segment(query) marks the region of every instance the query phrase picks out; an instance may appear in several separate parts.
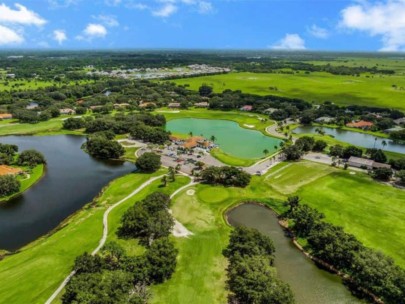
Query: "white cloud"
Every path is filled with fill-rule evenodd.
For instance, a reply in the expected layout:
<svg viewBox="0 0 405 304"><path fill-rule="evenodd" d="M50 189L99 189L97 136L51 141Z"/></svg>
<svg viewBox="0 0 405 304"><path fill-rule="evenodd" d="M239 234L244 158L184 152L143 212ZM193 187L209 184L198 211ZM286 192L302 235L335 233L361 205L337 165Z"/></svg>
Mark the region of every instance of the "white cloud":
<svg viewBox="0 0 405 304"><path fill-rule="evenodd" d="M115 16L105 15L100 15L96 16L93 16L93 18L99 21L103 24L108 27L115 27L119 26L119 22L117 20Z"/></svg>
<svg viewBox="0 0 405 304"><path fill-rule="evenodd" d="M383 2L374 2L376 3L363 2L351 5L342 10L341 17L340 26L344 28L361 31L373 36L380 36L383 44L381 51L401 51L405 50L405 0L387 0Z"/></svg>
<svg viewBox="0 0 405 304"><path fill-rule="evenodd" d="M0 45L8 45L19 44L23 42L24 40L24 38L19 34L15 31L7 27L0 25Z"/></svg>
<svg viewBox="0 0 405 304"><path fill-rule="evenodd" d="M76 5L81 0L48 0L48 2L51 8L55 9L60 8L66 8L72 5Z"/></svg>
<svg viewBox="0 0 405 304"><path fill-rule="evenodd" d="M122 0L105 0L105 4L109 6L117 6L121 4Z"/></svg>
<svg viewBox="0 0 405 304"><path fill-rule="evenodd" d="M25 25L32 25L41 26L45 24L46 20L41 17L36 13L27 9L26 7L20 4L15 4L15 10L9 7L3 3L0 6L0 23L18 24Z"/></svg>
<svg viewBox="0 0 405 304"><path fill-rule="evenodd" d="M67 36L64 30L54 30L53 33L53 39L58 42L59 45L63 45L62 44L66 39L67 41Z"/></svg>
<svg viewBox="0 0 405 304"><path fill-rule="evenodd" d="M77 41L78 40L85 40L90 41L94 38L102 38L106 36L108 32L106 28L101 24L97 24L91 23L86 26L81 35L76 36Z"/></svg>
<svg viewBox="0 0 405 304"><path fill-rule="evenodd" d="M306 49L305 45L305 41L297 34L286 34L284 38L279 41L275 44L271 46L270 47L274 49L283 50L302 50Z"/></svg>
<svg viewBox="0 0 405 304"><path fill-rule="evenodd" d="M329 37L329 33L328 30L325 29L317 26L317 25L313 24L315 25L313 25L307 29L309 33L313 36L317 38L325 39Z"/></svg>
<svg viewBox="0 0 405 304"><path fill-rule="evenodd" d="M213 7L211 2L203 1L199 1L197 5L198 5L198 9L199 13L204 14L205 14L209 13L213 11Z"/></svg>
<svg viewBox="0 0 405 304"><path fill-rule="evenodd" d="M152 11L152 15L157 17L161 17L165 18L170 16L175 13L176 13L178 7L171 3L166 3L165 5L156 10L154 10Z"/></svg>
<svg viewBox="0 0 405 304"><path fill-rule="evenodd" d="M149 6L143 3L134 2L130 2L125 5L125 6L130 9L144 10L149 9Z"/></svg>

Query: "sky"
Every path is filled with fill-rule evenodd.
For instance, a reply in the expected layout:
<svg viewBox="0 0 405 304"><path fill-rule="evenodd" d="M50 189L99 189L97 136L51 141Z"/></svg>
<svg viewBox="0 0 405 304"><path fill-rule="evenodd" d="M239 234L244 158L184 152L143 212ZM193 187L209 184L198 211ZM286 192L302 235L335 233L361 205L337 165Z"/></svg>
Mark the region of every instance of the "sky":
<svg viewBox="0 0 405 304"><path fill-rule="evenodd" d="M377 1L357 0L16 0L0 0L0 49L196 49L250 49L351 51L379 51L400 52L405 51L405 0L381 0Z"/></svg>

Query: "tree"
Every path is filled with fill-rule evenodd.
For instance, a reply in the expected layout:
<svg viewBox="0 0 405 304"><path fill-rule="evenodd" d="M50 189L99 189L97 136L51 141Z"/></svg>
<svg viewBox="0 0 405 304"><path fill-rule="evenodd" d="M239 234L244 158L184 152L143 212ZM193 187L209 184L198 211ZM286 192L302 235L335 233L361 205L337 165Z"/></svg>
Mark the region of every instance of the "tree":
<svg viewBox="0 0 405 304"><path fill-rule="evenodd" d="M17 163L20 165L25 166L34 167L40 164L45 164L46 162L45 158L42 153L39 152L35 150L26 150L19 154Z"/></svg>
<svg viewBox="0 0 405 304"><path fill-rule="evenodd" d="M294 219L294 224L293 229L298 237L306 237L315 229L317 225L319 225L321 221L324 217L324 215L316 210L306 205L299 205L290 213L289 217Z"/></svg>
<svg viewBox="0 0 405 304"><path fill-rule="evenodd" d="M211 95L212 91L213 93L213 89L212 87L205 84L203 84L203 85L199 87L199 92L200 96L206 97L210 95Z"/></svg>
<svg viewBox="0 0 405 304"><path fill-rule="evenodd" d="M20 181L17 180L15 176L11 175L2 175L4 176L0 176L0 196L8 196L18 192L20 188L21 184Z"/></svg>
<svg viewBox="0 0 405 304"><path fill-rule="evenodd" d="M63 128L69 130L74 130L84 128L86 124L84 120L81 118L69 118L63 121Z"/></svg>
<svg viewBox="0 0 405 304"><path fill-rule="evenodd" d="M338 145L331 146L329 150L329 154L332 156L339 157L343 157L344 149L342 145L336 144Z"/></svg>
<svg viewBox="0 0 405 304"><path fill-rule="evenodd" d="M316 140L312 149L312 150L317 152L321 152L327 147L327 143L325 141L321 140Z"/></svg>
<svg viewBox="0 0 405 304"><path fill-rule="evenodd" d="M86 148L89 154L95 158L104 159L119 159L125 152L124 148L117 141L107 139L102 136L92 136L88 138L86 144Z"/></svg>
<svg viewBox="0 0 405 304"><path fill-rule="evenodd" d="M345 159L347 159L351 157L352 156L357 157L361 157L363 152L362 149L358 148L354 146L346 146L348 147L344 148L342 157Z"/></svg>
<svg viewBox="0 0 405 304"><path fill-rule="evenodd" d="M387 147L387 143L386 140L383 140L382 143L383 148L382 151L385 147L386 145Z"/></svg>
<svg viewBox="0 0 405 304"><path fill-rule="evenodd" d="M149 173L157 171L160 168L161 164L161 159L160 155L158 155L152 152L147 152L143 154L136 160L136 166L140 171Z"/></svg>
<svg viewBox="0 0 405 304"><path fill-rule="evenodd" d="M368 149L367 152L368 155L369 153L370 159L371 159L377 162L384 163L387 161L387 157L386 156L381 149Z"/></svg>
<svg viewBox="0 0 405 304"><path fill-rule="evenodd" d="M289 207L289 209L288 213L292 213L296 207L298 207L300 202L300 198L297 196L290 196L284 204L284 205Z"/></svg>
<svg viewBox="0 0 405 304"><path fill-rule="evenodd" d="M177 258L178 251L171 240L167 238L162 238L157 240L151 245L146 254L146 259L149 265L149 277L152 282L157 283L161 283L170 278L174 272L176 267L177 262L176 258Z"/></svg>
<svg viewBox="0 0 405 304"><path fill-rule="evenodd" d="M301 148L300 146L294 145L290 145L288 146L284 146L282 150L287 160L292 161L298 160L302 157L304 153Z"/></svg>
<svg viewBox="0 0 405 304"><path fill-rule="evenodd" d="M401 171L397 172L396 176L399 178L401 184L405 184L405 170L399 170Z"/></svg>
<svg viewBox="0 0 405 304"><path fill-rule="evenodd" d="M266 156L269 152L269 150L268 149L264 149L263 152L264 155Z"/></svg>
<svg viewBox="0 0 405 304"><path fill-rule="evenodd" d="M168 177L171 182L174 182L175 180L176 172L175 168L171 167L169 167L168 170Z"/></svg>
<svg viewBox="0 0 405 304"><path fill-rule="evenodd" d="M372 172L372 177L379 180L385 181L389 181L391 178L393 174L393 173L392 169L388 168L374 168Z"/></svg>
<svg viewBox="0 0 405 304"><path fill-rule="evenodd" d="M209 167L205 169L201 172L201 179L203 183L210 184L221 184L225 186L245 187L250 183L251 175L235 167L230 167L224 166L222 167Z"/></svg>
<svg viewBox="0 0 405 304"><path fill-rule="evenodd" d="M211 141L214 142L216 141L216 138L213 134L210 138Z"/></svg>
<svg viewBox="0 0 405 304"><path fill-rule="evenodd" d="M315 141L313 137L306 136L302 136L304 137L299 138L295 143L296 146L300 147L301 150L305 152L308 152L312 150L315 144Z"/></svg>
<svg viewBox="0 0 405 304"><path fill-rule="evenodd" d="M163 188L164 187L168 186L167 185L167 178L168 180L167 175L164 175L161 180Z"/></svg>

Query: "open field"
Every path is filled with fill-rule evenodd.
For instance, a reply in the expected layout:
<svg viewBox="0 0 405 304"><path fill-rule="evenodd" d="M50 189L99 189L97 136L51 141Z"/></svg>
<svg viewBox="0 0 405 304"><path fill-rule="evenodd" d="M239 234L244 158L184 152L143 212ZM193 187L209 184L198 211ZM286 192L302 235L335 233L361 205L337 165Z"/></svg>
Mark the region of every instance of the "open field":
<svg viewBox="0 0 405 304"><path fill-rule="evenodd" d="M0 287L0 299L6 303L43 303L52 293L70 271L76 257L86 251L90 253L97 245L102 233L102 215L109 205L123 198L151 177L166 172L162 170L152 175L146 174L129 174L110 183L101 196L65 221L59 229L49 236L40 239L21 249L18 253L5 257L0 263L0 279L2 283ZM122 205L129 206L146 192L156 186L145 189ZM184 179L179 179L176 183L166 189L170 190L182 186ZM116 212L111 214L112 221L119 221L115 216Z"/></svg>
<svg viewBox="0 0 405 304"><path fill-rule="evenodd" d="M60 87L65 85L69 86L76 85L75 81L69 81L68 83L62 82L51 81L41 80L24 80L8 79L6 80L0 81L0 91L9 91L28 90L32 90L49 87L53 86ZM76 83L80 84L84 84L93 82L88 80L80 80Z"/></svg>
<svg viewBox="0 0 405 304"><path fill-rule="evenodd" d="M405 110L405 90L400 90L401 87L405 88L405 80L403 76L397 75L388 76L386 75L361 75L360 77L333 75L328 73L315 72L307 74L301 72L294 74L254 73L232 73L219 75L180 79L174 81L179 85L190 84L190 89L197 90L204 83L213 87L215 92L221 92L226 89L239 90L243 92L261 95L272 95L303 99L309 102L323 103L325 101L331 101L337 104L344 105L351 105L355 104L360 105L394 108ZM278 90L270 90L269 87L277 87ZM397 85L398 89L394 89L391 85Z"/></svg>
<svg viewBox="0 0 405 304"><path fill-rule="evenodd" d="M381 251L395 259L398 264L405 268L405 254L403 250L403 245L405 242L405 191L372 181L371 178L363 174L356 173L354 176L345 171L341 171L319 178L319 179L304 186L298 193L305 203L317 209L326 215L326 220L344 227L345 231L353 234L365 245Z"/></svg>

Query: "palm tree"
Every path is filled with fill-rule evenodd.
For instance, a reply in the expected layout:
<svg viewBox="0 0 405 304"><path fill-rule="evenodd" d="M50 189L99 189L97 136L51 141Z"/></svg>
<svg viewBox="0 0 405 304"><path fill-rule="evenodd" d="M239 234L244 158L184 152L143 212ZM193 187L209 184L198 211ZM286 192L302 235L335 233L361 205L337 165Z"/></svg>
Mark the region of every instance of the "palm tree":
<svg viewBox="0 0 405 304"><path fill-rule="evenodd" d="M383 149L382 150L386 147L384 146L387 146L387 143L384 139L382 142Z"/></svg>
<svg viewBox="0 0 405 304"><path fill-rule="evenodd" d="M283 204L290 207L289 212L290 213L299 205L300 199L298 196L290 196L292 197L288 197L288 200Z"/></svg>
<svg viewBox="0 0 405 304"><path fill-rule="evenodd" d="M378 139L376 136L374 139L374 144L373 149L375 149L376 143Z"/></svg>
<svg viewBox="0 0 405 304"><path fill-rule="evenodd" d="M266 155L270 152L269 151L268 149L264 149L263 152L264 155Z"/></svg>
<svg viewBox="0 0 405 304"><path fill-rule="evenodd" d="M191 130L189 133L190 138L191 137L193 137L193 132Z"/></svg>
<svg viewBox="0 0 405 304"><path fill-rule="evenodd" d="M214 142L216 141L216 138L213 134L210 138L211 141Z"/></svg>
<svg viewBox="0 0 405 304"><path fill-rule="evenodd" d="M168 176L172 182L175 181L175 176L176 172L175 168L171 167L169 167L168 172Z"/></svg>
<svg viewBox="0 0 405 304"><path fill-rule="evenodd" d="M167 177L168 176L164 175L161 180L163 187L166 187L167 185Z"/></svg>

